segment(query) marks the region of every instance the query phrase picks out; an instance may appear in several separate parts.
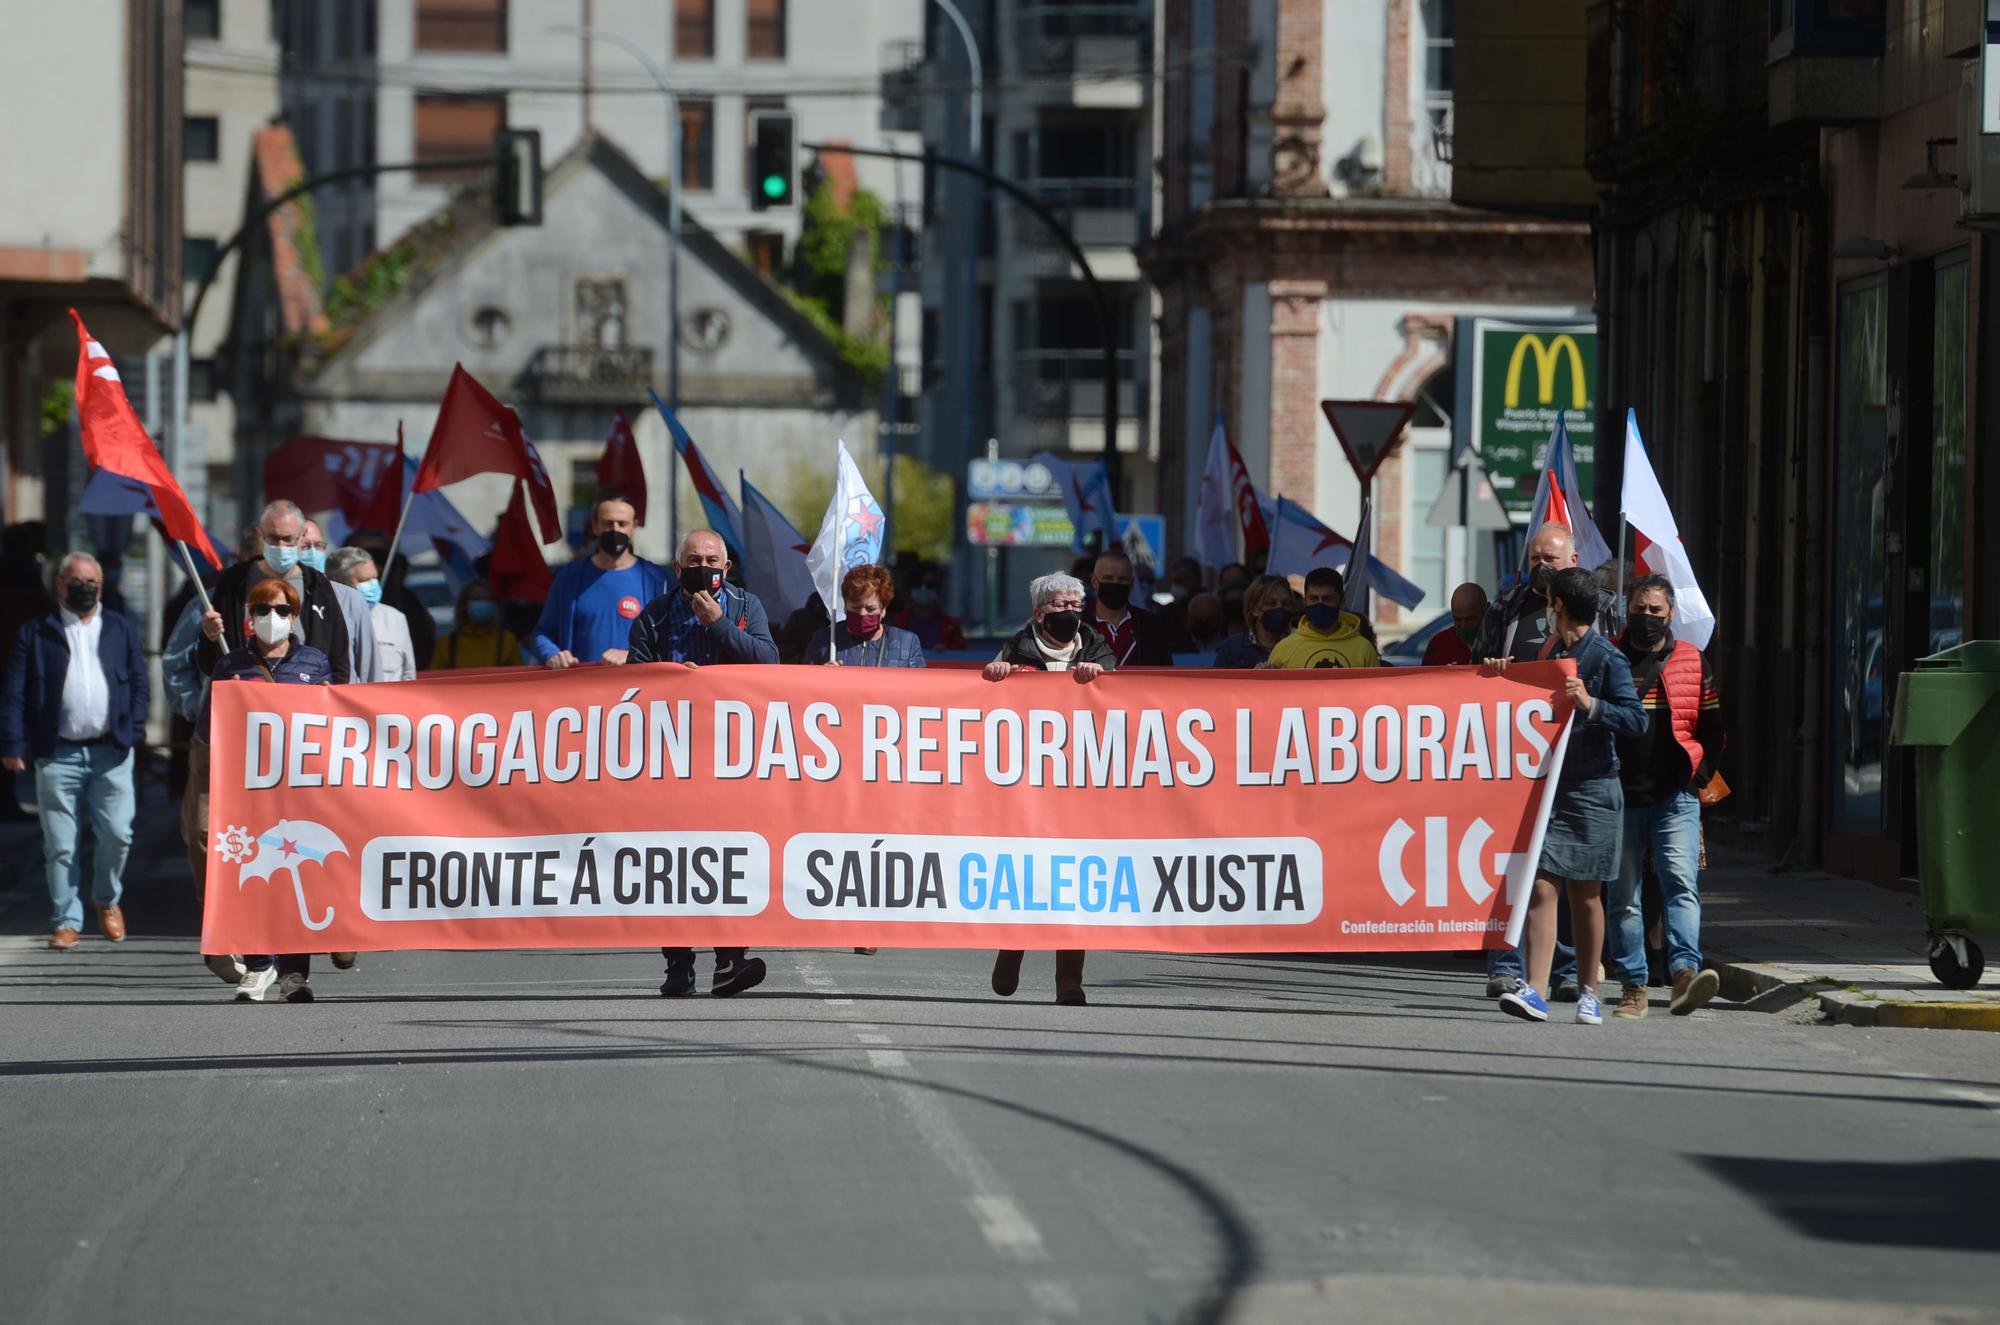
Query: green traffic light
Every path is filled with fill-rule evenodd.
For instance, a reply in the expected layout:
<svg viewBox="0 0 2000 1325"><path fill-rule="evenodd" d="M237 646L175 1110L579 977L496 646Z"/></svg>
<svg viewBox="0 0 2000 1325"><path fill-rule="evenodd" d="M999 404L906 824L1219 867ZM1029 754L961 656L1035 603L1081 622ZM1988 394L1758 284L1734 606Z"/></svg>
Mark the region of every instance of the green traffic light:
<svg viewBox="0 0 2000 1325"><path fill-rule="evenodd" d="M761 185L764 196L768 199L776 200L784 196L787 188L786 180L783 176L773 174L764 176Z"/></svg>

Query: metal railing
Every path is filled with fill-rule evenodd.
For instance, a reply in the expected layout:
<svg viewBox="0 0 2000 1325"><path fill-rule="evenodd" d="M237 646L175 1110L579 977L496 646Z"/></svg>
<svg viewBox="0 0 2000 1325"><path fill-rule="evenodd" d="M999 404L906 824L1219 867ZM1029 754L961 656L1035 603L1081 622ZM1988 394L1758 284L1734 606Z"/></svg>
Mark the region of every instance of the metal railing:
<svg viewBox="0 0 2000 1325"><path fill-rule="evenodd" d="M1027 73L1050 73L1127 70L1137 76L1151 40L1151 0L1101 0L1097 3L1036 3L1023 5L1017 10L1014 34L1017 56Z"/></svg>
<svg viewBox="0 0 2000 1325"><path fill-rule="evenodd" d="M1140 186L1128 177L1036 179L1023 182L1042 204L1057 215L1083 247L1128 248L1144 239ZM1016 233L1022 246L1036 250L1058 247L1045 225L1024 213L1016 223Z"/></svg>
<svg viewBox="0 0 2000 1325"><path fill-rule="evenodd" d="M654 350L648 346L611 349L580 345L546 345L537 349L526 372L527 385L543 400L625 400L640 396L654 381Z"/></svg>
<svg viewBox="0 0 2000 1325"><path fill-rule="evenodd" d="M1017 351L1011 358L1015 413L1020 416L1041 419L1094 418L1103 412L1105 393L1102 352L1096 349L1041 349ZM1117 351L1117 397L1120 415L1129 418L1137 414L1136 355L1128 349Z"/></svg>
<svg viewBox="0 0 2000 1325"><path fill-rule="evenodd" d="M1420 111L1413 126L1411 173L1412 189L1419 197L1446 198L1451 196L1454 102L1440 99L1429 104Z"/></svg>

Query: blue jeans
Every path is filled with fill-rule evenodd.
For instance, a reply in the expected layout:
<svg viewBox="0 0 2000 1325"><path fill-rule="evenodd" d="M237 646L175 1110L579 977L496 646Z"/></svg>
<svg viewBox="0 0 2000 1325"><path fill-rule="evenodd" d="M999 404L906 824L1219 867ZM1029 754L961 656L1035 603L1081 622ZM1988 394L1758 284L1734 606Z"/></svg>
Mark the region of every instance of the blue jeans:
<svg viewBox="0 0 2000 1325"><path fill-rule="evenodd" d="M1661 886L1669 973L1702 969L1699 941L1700 907L1697 891L1700 854L1700 804L1695 794L1684 791L1651 806L1627 806L1620 875L1612 887L1607 923L1619 976L1625 983L1646 984L1647 970L1642 899L1642 863L1647 849L1651 848L1653 867Z"/></svg>
<svg viewBox="0 0 2000 1325"><path fill-rule="evenodd" d="M81 874L77 854L80 812L88 814L95 845L91 896L100 908L119 904L122 896L122 874L130 849L135 808L132 751L110 742L82 745L59 740L54 756L34 763L35 783L44 843L46 878L52 906L51 930L66 928L82 930Z"/></svg>
<svg viewBox="0 0 2000 1325"><path fill-rule="evenodd" d="M1558 889L1558 938L1551 971L1552 986L1575 980L1577 969L1575 950L1572 940L1567 891ZM1486 956L1487 976L1507 975L1517 980L1525 980L1525 946L1509 949L1488 949Z"/></svg>

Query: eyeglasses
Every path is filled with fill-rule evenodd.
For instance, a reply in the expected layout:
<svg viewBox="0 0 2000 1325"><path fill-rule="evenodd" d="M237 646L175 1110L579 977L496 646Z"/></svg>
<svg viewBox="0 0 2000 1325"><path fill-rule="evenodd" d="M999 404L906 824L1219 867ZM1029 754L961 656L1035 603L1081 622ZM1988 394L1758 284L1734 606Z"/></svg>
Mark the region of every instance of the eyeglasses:
<svg viewBox="0 0 2000 1325"><path fill-rule="evenodd" d="M289 604L281 603L273 604L257 604L252 606L251 613L253 617L260 618L271 615L275 615L282 620L291 618L293 610Z"/></svg>

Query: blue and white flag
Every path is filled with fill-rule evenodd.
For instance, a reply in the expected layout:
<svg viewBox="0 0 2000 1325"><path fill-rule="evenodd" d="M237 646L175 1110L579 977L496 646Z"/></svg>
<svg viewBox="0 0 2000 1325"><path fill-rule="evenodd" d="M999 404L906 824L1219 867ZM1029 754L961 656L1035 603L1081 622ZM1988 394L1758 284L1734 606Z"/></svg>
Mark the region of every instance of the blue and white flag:
<svg viewBox="0 0 2000 1325"><path fill-rule="evenodd" d="M815 584L807 560L810 545L783 513L739 472L743 517L743 573L746 585L762 601L771 620L780 624L812 598Z"/></svg>
<svg viewBox="0 0 2000 1325"><path fill-rule="evenodd" d="M711 527L738 556L743 554L742 513L685 428L658 395L649 388L652 401L666 423L678 454L682 460Z"/></svg>
<svg viewBox="0 0 2000 1325"><path fill-rule="evenodd" d="M870 491L842 441L838 441L835 490L818 535L806 557L814 589L825 604L832 622L844 619L844 606L840 593L841 579L853 568L880 562L886 522L883 510Z"/></svg>
<svg viewBox="0 0 2000 1325"><path fill-rule="evenodd" d="M1093 464L1077 464L1063 459L1048 450L1033 455L1032 459L1047 468L1060 485L1066 509L1073 526L1073 549L1085 551L1091 533L1099 534L1099 551L1121 546L1115 503L1105 463L1101 459Z"/></svg>
<svg viewBox="0 0 2000 1325"><path fill-rule="evenodd" d="M1535 532L1546 523L1556 523L1570 529L1580 568L1594 570L1613 559L1614 554L1597 529L1580 487L1571 443L1563 415L1559 410L1545 457L1527 530L1530 544Z"/></svg>

